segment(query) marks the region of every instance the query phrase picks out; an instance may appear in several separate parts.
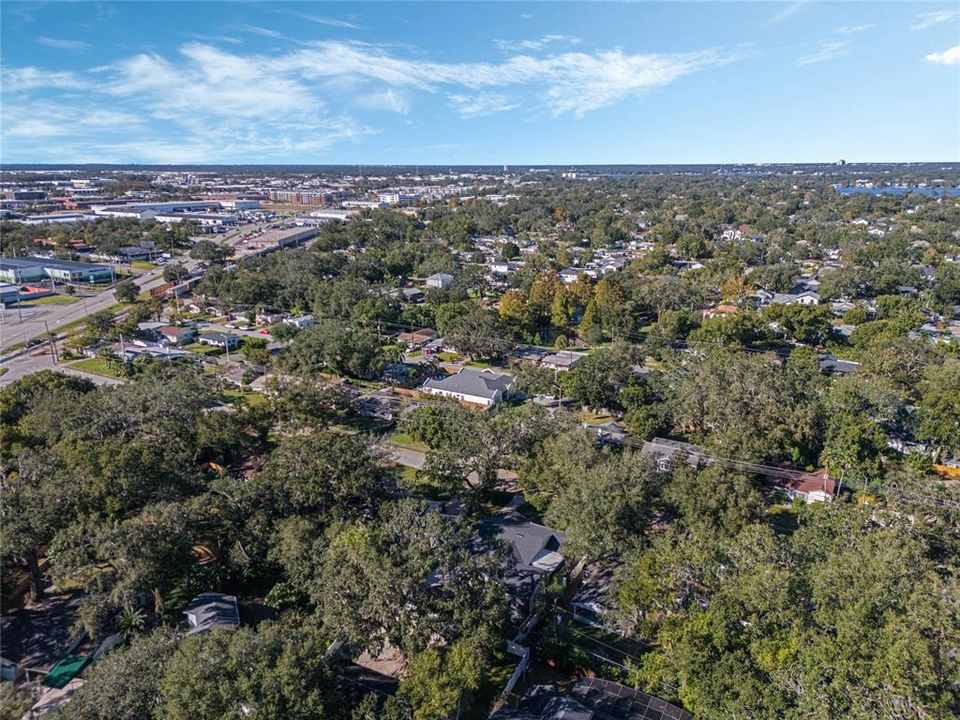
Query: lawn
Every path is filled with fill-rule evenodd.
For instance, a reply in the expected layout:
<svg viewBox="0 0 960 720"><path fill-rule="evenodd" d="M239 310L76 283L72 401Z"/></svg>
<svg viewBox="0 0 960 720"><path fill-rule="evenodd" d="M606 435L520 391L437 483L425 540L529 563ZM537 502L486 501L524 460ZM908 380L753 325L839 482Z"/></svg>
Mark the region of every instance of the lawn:
<svg viewBox="0 0 960 720"><path fill-rule="evenodd" d="M581 421L593 425L601 425L616 419L608 414L601 414L585 411L581 411L580 416Z"/></svg>
<svg viewBox="0 0 960 720"><path fill-rule="evenodd" d="M236 405L240 405L252 408L268 406L270 401L267 397L260 393L253 391L245 391L240 388L235 387L231 387L224 390L223 394L224 399Z"/></svg>
<svg viewBox="0 0 960 720"><path fill-rule="evenodd" d="M445 352L438 352L435 356L439 361L448 362L454 362L458 357L457 353Z"/></svg>
<svg viewBox="0 0 960 720"><path fill-rule="evenodd" d="M156 267L155 264L147 261L135 261L131 263L131 267L138 269L145 270L152 270Z"/></svg>
<svg viewBox="0 0 960 720"><path fill-rule="evenodd" d="M767 514L774 531L781 533L793 533L799 526L799 520L797 512L791 505L780 505L768 508Z"/></svg>
<svg viewBox="0 0 960 720"><path fill-rule="evenodd" d="M387 437L388 442L399 447L420 452L426 452L430 449L426 445L413 439L408 433L402 431L398 431Z"/></svg>
<svg viewBox="0 0 960 720"><path fill-rule="evenodd" d="M203 355L211 355L223 353L222 349L211 345L201 344L203 343L191 343L184 346L184 349Z"/></svg>
<svg viewBox="0 0 960 720"><path fill-rule="evenodd" d="M480 369L487 369L494 368L493 364L488 362L472 360L466 364L468 368L469 367Z"/></svg>
<svg viewBox="0 0 960 720"><path fill-rule="evenodd" d="M5 367L0 367L0 376L4 375L7 371L8 373L9 368Z"/></svg>
<svg viewBox="0 0 960 720"><path fill-rule="evenodd" d="M70 367L84 372L111 377L117 377L116 373L107 363L103 358L87 358L69 364Z"/></svg>
<svg viewBox="0 0 960 720"><path fill-rule="evenodd" d="M55 294L31 299L21 300L20 304L25 306L30 305L70 305L80 301L80 297L63 294Z"/></svg>

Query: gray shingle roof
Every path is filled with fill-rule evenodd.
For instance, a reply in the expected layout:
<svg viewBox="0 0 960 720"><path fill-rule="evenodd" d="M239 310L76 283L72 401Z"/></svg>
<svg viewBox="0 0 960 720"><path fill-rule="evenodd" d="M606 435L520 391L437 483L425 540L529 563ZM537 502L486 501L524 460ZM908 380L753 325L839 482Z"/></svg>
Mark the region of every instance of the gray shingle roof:
<svg viewBox="0 0 960 720"><path fill-rule="evenodd" d="M240 625L239 614L236 597L217 593L204 593L194 598L184 611L192 627L188 634L204 633L220 627L235 628Z"/></svg>
<svg viewBox="0 0 960 720"><path fill-rule="evenodd" d="M496 373L486 369L481 371L470 368L462 368L458 373L439 380L429 379L422 385L426 389L435 389L453 393L493 399L499 391L504 393L508 392L513 382L512 376L504 373Z"/></svg>

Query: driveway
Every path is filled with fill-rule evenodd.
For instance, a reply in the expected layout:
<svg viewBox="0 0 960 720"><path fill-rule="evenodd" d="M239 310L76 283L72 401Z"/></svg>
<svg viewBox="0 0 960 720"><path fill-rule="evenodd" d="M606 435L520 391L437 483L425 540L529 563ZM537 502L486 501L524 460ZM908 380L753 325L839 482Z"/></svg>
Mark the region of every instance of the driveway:
<svg viewBox="0 0 960 720"><path fill-rule="evenodd" d="M425 463L425 453L400 447L393 445L388 445L388 451L389 457L398 464L416 469L422 469Z"/></svg>

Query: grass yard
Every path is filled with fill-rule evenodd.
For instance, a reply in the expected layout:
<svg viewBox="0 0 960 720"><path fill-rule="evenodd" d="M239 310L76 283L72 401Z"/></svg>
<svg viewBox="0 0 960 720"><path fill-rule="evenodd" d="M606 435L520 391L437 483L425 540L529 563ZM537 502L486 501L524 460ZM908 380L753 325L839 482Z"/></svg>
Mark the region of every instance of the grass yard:
<svg viewBox="0 0 960 720"><path fill-rule="evenodd" d="M235 387L231 387L224 390L223 395L224 399L234 404L252 408L265 407L269 405L269 399L262 394L254 391L245 391L240 388Z"/></svg>
<svg viewBox="0 0 960 720"><path fill-rule="evenodd" d="M0 367L0 377L2 377L7 371L8 373L9 368L5 367Z"/></svg>
<svg viewBox="0 0 960 720"><path fill-rule="evenodd" d="M495 367L492 363L481 361L472 360L466 364L466 366L478 369L495 369Z"/></svg>
<svg viewBox="0 0 960 720"><path fill-rule="evenodd" d="M138 269L145 270L152 270L156 267L155 264L147 261L135 261L131 263L131 267Z"/></svg>
<svg viewBox="0 0 960 720"><path fill-rule="evenodd" d="M20 305L26 306L39 305L71 305L81 300L80 297L63 294L56 294L25 300L21 300Z"/></svg>
<svg viewBox="0 0 960 720"><path fill-rule="evenodd" d="M426 452L430 449L426 445L413 439L408 433L402 431L398 431L387 437L388 442L400 447L421 452Z"/></svg>
<svg viewBox="0 0 960 720"><path fill-rule="evenodd" d="M100 358L87 358L73 362L69 366L77 370L94 374L110 377L117 377L117 375L104 359Z"/></svg>
<svg viewBox="0 0 960 720"><path fill-rule="evenodd" d="M222 349L214 346L198 343L191 343L184 346L184 349L203 355L214 355L223 353Z"/></svg>
<svg viewBox="0 0 960 720"><path fill-rule="evenodd" d="M455 362L458 357L457 353L445 352L438 352L435 356L439 361L448 362Z"/></svg>
<svg viewBox="0 0 960 720"><path fill-rule="evenodd" d="M767 508L767 515L774 530L779 533L793 533L799 526L799 520L797 512L791 505L778 505Z"/></svg>
<svg viewBox="0 0 960 720"><path fill-rule="evenodd" d="M608 414L600 414L583 410L580 414L581 421L592 425L601 425L616 419Z"/></svg>

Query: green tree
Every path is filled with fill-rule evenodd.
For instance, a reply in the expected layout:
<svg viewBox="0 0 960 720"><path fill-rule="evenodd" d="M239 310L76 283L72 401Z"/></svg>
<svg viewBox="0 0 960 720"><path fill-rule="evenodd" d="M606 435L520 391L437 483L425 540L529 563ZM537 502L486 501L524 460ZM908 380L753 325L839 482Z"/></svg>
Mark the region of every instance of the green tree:
<svg viewBox="0 0 960 720"><path fill-rule="evenodd" d="M136 302L139 292L139 288L134 281L129 279L120 281L114 288L114 297L118 302L127 303L131 303Z"/></svg>
<svg viewBox="0 0 960 720"><path fill-rule="evenodd" d="M499 626L505 611L503 591L494 579L497 573L491 560L477 555L472 547L472 534L468 529L411 499L383 506L378 522L367 525L356 524L339 529L320 563L320 570L309 586L324 625L333 629L353 647L377 652L388 642L406 652L421 652L440 638L452 643L461 635Z"/></svg>
<svg viewBox="0 0 960 720"><path fill-rule="evenodd" d="M85 673L83 685L56 714L66 720L131 720L157 717L161 708L159 688L167 666L180 642L178 634L170 628L161 627L148 634L135 636L128 647L117 649L102 658Z"/></svg>
<svg viewBox="0 0 960 720"><path fill-rule="evenodd" d="M415 720L459 719L470 706L471 695L479 688L486 664L486 654L483 641L476 637L464 637L444 650L434 647L428 648L412 658L400 686L399 694L414 708L413 716Z"/></svg>
<svg viewBox="0 0 960 720"><path fill-rule="evenodd" d="M571 369L560 376L560 382L566 396L571 397L579 403L590 408L618 410L622 407L620 392L627 383L629 376L629 354L624 352L622 347L594 351L577 362Z"/></svg>
<svg viewBox="0 0 960 720"><path fill-rule="evenodd" d="M941 365L931 365L927 369L920 387L922 392L917 412L919 418L918 437L930 443L933 447L933 455L936 459L953 454L960 454L960 361L956 358L949 358Z"/></svg>
<svg viewBox="0 0 960 720"><path fill-rule="evenodd" d="M304 720L340 717L343 712L343 701L332 669L324 659L326 644L320 633L307 627L292 628L276 623L261 623L255 631L247 627L232 631L219 630L206 635L192 636L183 640L167 664L160 686L161 705L156 717L165 720L241 720L250 716Z"/></svg>

